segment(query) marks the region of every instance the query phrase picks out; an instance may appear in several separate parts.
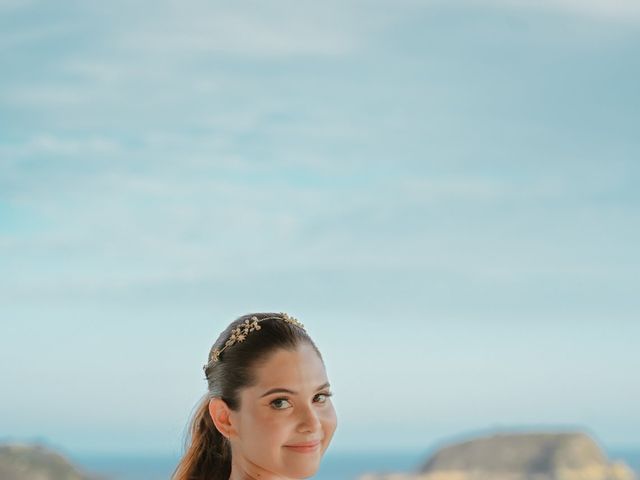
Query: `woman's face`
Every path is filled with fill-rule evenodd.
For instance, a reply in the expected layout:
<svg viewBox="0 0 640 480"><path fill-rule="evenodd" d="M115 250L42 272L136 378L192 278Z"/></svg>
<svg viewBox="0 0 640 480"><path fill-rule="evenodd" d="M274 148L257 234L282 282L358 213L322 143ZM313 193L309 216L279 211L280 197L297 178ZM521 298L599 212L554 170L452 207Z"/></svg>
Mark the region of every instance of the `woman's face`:
<svg viewBox="0 0 640 480"><path fill-rule="evenodd" d="M240 410L229 415L234 431L230 438L232 450L232 477L242 478L246 475L252 478L287 478L298 479L311 477L318 470L321 458L328 446L337 426L337 417L330 398L330 389L324 365L313 348L306 343L299 346L296 351L278 350L256 368L257 384L242 390ZM317 441L315 446L308 448L293 448L293 446Z"/></svg>

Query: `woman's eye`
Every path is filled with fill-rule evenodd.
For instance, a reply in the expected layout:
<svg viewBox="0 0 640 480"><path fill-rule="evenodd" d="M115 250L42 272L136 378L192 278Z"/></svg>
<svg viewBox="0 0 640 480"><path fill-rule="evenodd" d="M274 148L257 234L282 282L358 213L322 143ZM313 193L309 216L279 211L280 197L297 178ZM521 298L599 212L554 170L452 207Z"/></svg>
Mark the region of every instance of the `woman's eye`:
<svg viewBox="0 0 640 480"><path fill-rule="evenodd" d="M279 398L277 399L276 399L271 402L271 405L274 405L274 408L278 410L283 410L286 408L281 408L277 406L275 406L275 404L279 404L279 402L284 402L289 403L287 399L283 398Z"/></svg>
<svg viewBox="0 0 640 480"><path fill-rule="evenodd" d="M278 398L269 403L277 410L284 410L290 407L282 406L282 401L290 405L288 400L285 398ZM318 393L315 398L321 397L321 400L317 403L324 403L334 394L330 393Z"/></svg>
<svg viewBox="0 0 640 480"><path fill-rule="evenodd" d="M330 393L326 392L328 393L321 393L317 394L317 397L324 397L322 401L319 402L321 403L325 403L328 399L330 397L334 394Z"/></svg>

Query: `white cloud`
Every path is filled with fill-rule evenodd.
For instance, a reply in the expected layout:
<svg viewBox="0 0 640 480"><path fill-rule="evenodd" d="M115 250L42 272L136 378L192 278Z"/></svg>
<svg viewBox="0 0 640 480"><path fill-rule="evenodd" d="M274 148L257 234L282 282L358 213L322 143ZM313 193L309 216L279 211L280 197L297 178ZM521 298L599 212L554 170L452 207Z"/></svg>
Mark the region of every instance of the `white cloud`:
<svg viewBox="0 0 640 480"><path fill-rule="evenodd" d="M230 3L197 1L188 3L168 1L154 3L152 11L147 9L136 12L129 18L122 18L118 7L107 8L99 7L102 15L106 14L114 20L113 41L109 43L125 51L143 51L155 55L162 55L165 60L170 56L209 53L272 57L308 55L342 55L358 50L366 32L377 24L384 23L383 17L369 12L367 16L358 18L355 5L343 2L319 2L281 0L273 2L246 1Z"/></svg>
<svg viewBox="0 0 640 480"><path fill-rule="evenodd" d="M35 172L17 163L6 168L4 178L13 178L21 188L9 199L38 213L47 225L40 233L0 238L1 247L12 258L42 258L55 268L42 269L39 263L22 264L5 282L4 293L26 298L33 294L64 295L64 291L89 294L154 290L223 283L225 277L248 268L256 275L270 271L351 272L405 271L410 274L421 270L485 282L506 282L553 274L559 279L580 275L583 279L602 275L606 264L593 261L586 267L570 240L589 230L592 219L573 218L569 227L559 207L554 215L545 211L545 202L557 203L603 185L574 185L570 178L533 177L517 184L505 178L466 175L402 176L363 186L307 186L282 179L254 181L237 173L256 171L241 164L239 172L230 163L169 162L161 153L169 144L161 142L134 163L123 162L131 152L105 139L70 140L49 135L37 137L28 144L33 153L54 153L79 159L103 152L110 161L82 166L70 158L70 163L43 165ZM550 229L564 229L563 240L531 256L522 252L537 250ZM491 213L495 206L513 205L516 215ZM616 230L626 217L608 221ZM334 163L329 166L337 176L341 165ZM175 139L182 149L189 139ZM517 211L526 212L526 218L520 218Z"/></svg>
<svg viewBox="0 0 640 480"><path fill-rule="evenodd" d="M265 56L313 55L338 55L348 53L354 50L356 46L355 38L344 31L336 31L311 22L309 18L287 18L280 21L268 21L238 12L220 12L210 11L209 15L189 17L180 19L173 18L164 25L154 24L141 31L129 31L123 34L120 40L122 48L131 48L159 54L193 54L208 53Z"/></svg>
<svg viewBox="0 0 640 480"><path fill-rule="evenodd" d="M0 11L8 11L27 8L35 4L37 2L34 0L0 0Z"/></svg>
<svg viewBox="0 0 640 480"><path fill-rule="evenodd" d="M69 29L69 25L56 25L44 27L15 29L15 26L3 29L0 33L0 49L8 50L27 45L32 45L52 40L56 37L63 36ZM2 12L2 7L0 7L0 12Z"/></svg>
<svg viewBox="0 0 640 480"><path fill-rule="evenodd" d="M83 88L65 83L60 85L43 84L37 85L22 85L7 89L0 95L0 99L7 105L20 107L35 108L49 107L50 108L82 105L87 99L86 93Z"/></svg>
<svg viewBox="0 0 640 480"><path fill-rule="evenodd" d="M5 157L23 157L32 155L53 156L90 156L96 154L104 155L109 154L118 154L122 152L121 144L113 139L95 135L85 138L80 139L76 138L64 138L56 135L44 133L34 136L25 143L14 145L0 145L0 153Z"/></svg>
<svg viewBox="0 0 640 480"><path fill-rule="evenodd" d="M640 21L640 3L636 0L487 0L486 3L494 5L516 8L524 8L534 10L544 10L588 17L595 19L619 21L624 22L636 22ZM472 4L476 2L468 2Z"/></svg>

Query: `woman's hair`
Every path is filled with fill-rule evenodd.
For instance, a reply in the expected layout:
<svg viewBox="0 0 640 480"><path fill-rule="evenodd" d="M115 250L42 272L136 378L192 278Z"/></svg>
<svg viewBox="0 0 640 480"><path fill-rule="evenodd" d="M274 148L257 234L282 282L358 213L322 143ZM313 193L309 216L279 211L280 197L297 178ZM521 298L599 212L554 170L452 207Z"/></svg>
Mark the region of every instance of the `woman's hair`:
<svg viewBox="0 0 640 480"><path fill-rule="evenodd" d="M302 342L312 346L322 361L319 350L303 328L273 317L282 317L282 313L251 313L235 319L220 335L211 348L204 370L208 384L208 390L199 403L191 420L185 444L185 452L172 476L172 480L228 480L231 472L231 448L229 442L216 428L210 415L208 407L211 398L220 397L232 411L240 410L240 390L255 385L257 379L254 373L255 367L266 360L276 349L295 350ZM218 361L212 362L212 351L222 349L234 330L247 320L251 321L252 317L257 317L260 327L259 331L249 332L243 342L237 342L223 350Z"/></svg>

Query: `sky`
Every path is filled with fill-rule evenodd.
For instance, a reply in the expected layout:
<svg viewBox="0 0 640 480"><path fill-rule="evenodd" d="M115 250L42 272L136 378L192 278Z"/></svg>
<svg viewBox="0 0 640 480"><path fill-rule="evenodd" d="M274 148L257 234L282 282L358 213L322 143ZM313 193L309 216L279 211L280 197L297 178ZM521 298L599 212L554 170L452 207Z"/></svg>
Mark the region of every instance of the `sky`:
<svg viewBox="0 0 640 480"><path fill-rule="evenodd" d="M0 439L18 441L38 439L72 452L178 452L192 408L207 389L201 368L218 333L237 316L254 311L285 311L301 320L323 353L339 423L331 447L334 451L424 449L452 438L509 429L577 429L591 433L604 447L640 446L640 349L639 219L640 3L631 0L271 1L52 2L0 0Z"/></svg>

